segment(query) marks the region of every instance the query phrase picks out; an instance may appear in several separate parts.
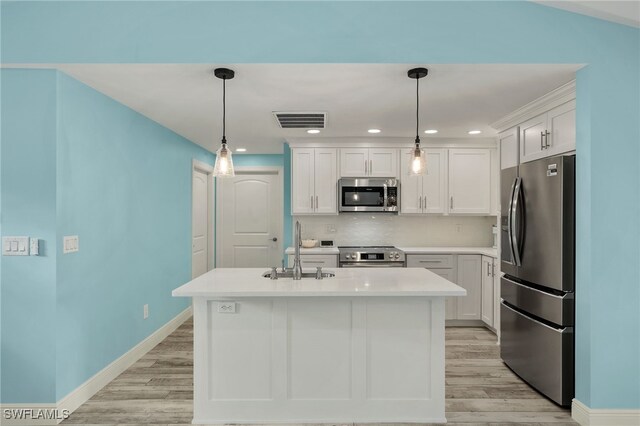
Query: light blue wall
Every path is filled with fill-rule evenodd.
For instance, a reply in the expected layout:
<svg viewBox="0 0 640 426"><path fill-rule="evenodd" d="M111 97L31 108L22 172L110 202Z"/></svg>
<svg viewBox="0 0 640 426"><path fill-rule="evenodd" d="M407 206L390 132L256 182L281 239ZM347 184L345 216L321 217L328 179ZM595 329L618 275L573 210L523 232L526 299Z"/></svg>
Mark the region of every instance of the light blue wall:
<svg viewBox="0 0 640 426"><path fill-rule="evenodd" d="M578 133L577 182L577 399L593 408L640 408L640 220L640 131L636 117L640 116L639 85L640 30L525 2L435 2L167 2L15 2L2 4L2 61L15 63L36 62L266 63L337 62L428 64L443 63L583 63L589 66L578 73L577 126Z"/></svg>
<svg viewBox="0 0 640 426"><path fill-rule="evenodd" d="M64 74L59 74L57 174L58 235L80 235L80 252L63 256L58 243L57 328L57 399L61 398L168 321L188 306L189 300L171 298L171 290L191 279L191 184L192 158L213 164L213 155L165 128ZM143 304L149 304L150 318L143 320Z"/></svg>
<svg viewBox="0 0 640 426"><path fill-rule="evenodd" d="M44 403L55 401L56 291L56 111L57 92L55 71L31 70L27 71L2 69L0 73L1 105L1 137L0 156L2 177L0 190L2 210L2 235L29 236L39 237L45 243L40 247L44 255L37 257L0 257L1 271L0 387L3 401Z"/></svg>

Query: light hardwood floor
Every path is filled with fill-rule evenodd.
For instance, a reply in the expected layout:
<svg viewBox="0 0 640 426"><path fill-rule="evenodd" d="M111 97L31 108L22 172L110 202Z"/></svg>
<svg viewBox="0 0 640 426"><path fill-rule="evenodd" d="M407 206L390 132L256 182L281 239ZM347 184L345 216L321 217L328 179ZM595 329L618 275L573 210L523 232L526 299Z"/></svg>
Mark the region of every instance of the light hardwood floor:
<svg viewBox="0 0 640 426"><path fill-rule="evenodd" d="M450 425L550 425L578 425L571 420L569 410L560 408L543 397L523 382L501 362L495 335L483 328L448 328L446 332L446 415ZM192 416L193 376L193 324L190 318L172 334L73 413L63 424L110 425L176 425L190 424Z"/></svg>

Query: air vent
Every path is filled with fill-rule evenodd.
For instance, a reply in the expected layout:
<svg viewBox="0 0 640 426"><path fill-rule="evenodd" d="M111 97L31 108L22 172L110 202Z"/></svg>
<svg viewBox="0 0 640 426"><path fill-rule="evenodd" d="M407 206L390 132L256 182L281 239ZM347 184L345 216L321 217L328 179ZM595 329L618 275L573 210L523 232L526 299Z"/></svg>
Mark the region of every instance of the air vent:
<svg viewBox="0 0 640 426"><path fill-rule="evenodd" d="M273 113L281 128L300 128L304 129L313 128L321 129L325 128L326 118L326 113L320 112L275 112Z"/></svg>

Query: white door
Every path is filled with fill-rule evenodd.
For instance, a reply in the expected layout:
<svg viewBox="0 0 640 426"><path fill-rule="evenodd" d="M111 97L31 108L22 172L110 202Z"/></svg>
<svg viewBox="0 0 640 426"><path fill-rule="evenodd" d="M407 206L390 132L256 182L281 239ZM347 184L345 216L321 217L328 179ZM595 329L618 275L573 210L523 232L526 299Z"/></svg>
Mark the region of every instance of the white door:
<svg viewBox="0 0 640 426"><path fill-rule="evenodd" d="M315 196L314 191L314 149L300 149L296 148L292 150L291 190L291 204L292 214L308 214L313 213L314 209Z"/></svg>
<svg viewBox="0 0 640 426"><path fill-rule="evenodd" d="M213 189L209 184L210 180L207 172L194 168L192 175L192 278L198 277L209 270L211 266L212 253L210 227L212 226L211 215L211 201L213 197Z"/></svg>
<svg viewBox="0 0 640 426"><path fill-rule="evenodd" d="M340 177L361 177L368 176L369 165L368 156L368 149L364 148L340 148Z"/></svg>
<svg viewBox="0 0 640 426"><path fill-rule="evenodd" d="M314 158L314 168L307 170L309 174L313 169L314 179L314 189L315 193L314 204L314 212L317 214L337 214L337 149L324 149L316 148Z"/></svg>
<svg viewBox="0 0 640 426"><path fill-rule="evenodd" d="M217 223L218 245L218 267L263 267L280 266L283 257L282 242L283 208L283 186L280 172L253 174L236 170L236 177L218 179L218 212Z"/></svg>
<svg viewBox="0 0 640 426"><path fill-rule="evenodd" d="M520 125L520 163L531 161L544 157L546 155L545 148L544 135L547 130L547 113L545 113L528 120Z"/></svg>
<svg viewBox="0 0 640 426"><path fill-rule="evenodd" d="M548 112L548 125L550 134L548 138L545 156L551 156L574 150L576 149L576 131L575 126L576 122L575 113L575 101L571 101L555 108Z"/></svg>
<svg viewBox="0 0 640 426"><path fill-rule="evenodd" d="M431 214L444 213L446 210L446 190L446 165L447 151L443 149L425 149L426 161L426 172L423 176L423 212Z"/></svg>
<svg viewBox="0 0 640 426"><path fill-rule="evenodd" d="M387 177L396 178L398 175L398 169L397 165L398 157L398 149L380 148L371 148L368 155L369 160L368 169L368 175L372 177Z"/></svg>
<svg viewBox="0 0 640 426"><path fill-rule="evenodd" d="M453 214L489 214L491 209L491 151L487 149L449 149L449 212Z"/></svg>
<svg viewBox="0 0 640 426"><path fill-rule="evenodd" d="M401 158L400 171L401 169L400 180L401 197L400 200L400 212L403 214L419 214L423 212L423 205L424 201L423 196L423 176L417 175L411 175L409 167L412 156L412 151L407 151L402 153Z"/></svg>

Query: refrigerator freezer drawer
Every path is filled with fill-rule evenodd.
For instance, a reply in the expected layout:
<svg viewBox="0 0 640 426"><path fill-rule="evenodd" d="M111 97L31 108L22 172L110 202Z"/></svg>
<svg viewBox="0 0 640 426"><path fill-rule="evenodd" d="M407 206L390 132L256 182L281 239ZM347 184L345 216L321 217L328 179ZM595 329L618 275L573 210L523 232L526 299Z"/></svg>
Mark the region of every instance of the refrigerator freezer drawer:
<svg viewBox="0 0 640 426"><path fill-rule="evenodd" d="M574 349L573 328L567 327L557 329L544 324L507 305L502 301L501 306L501 356L504 362L519 376L539 391L557 403L564 406L570 405L574 394Z"/></svg>
<svg viewBox="0 0 640 426"><path fill-rule="evenodd" d="M554 294L513 281L506 277L501 277L501 297L508 303L521 310L543 319L552 323L564 326L574 326L574 293L565 293L561 295Z"/></svg>

